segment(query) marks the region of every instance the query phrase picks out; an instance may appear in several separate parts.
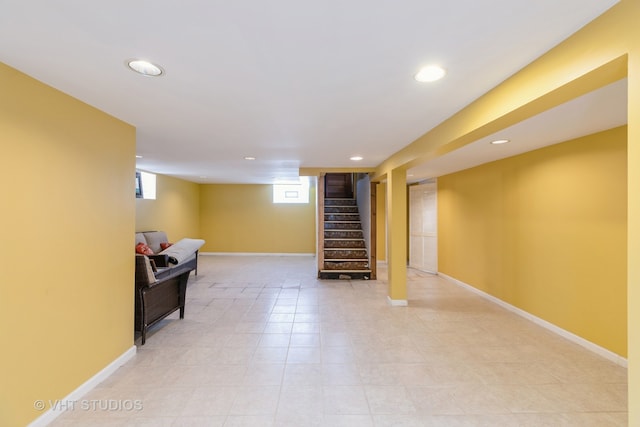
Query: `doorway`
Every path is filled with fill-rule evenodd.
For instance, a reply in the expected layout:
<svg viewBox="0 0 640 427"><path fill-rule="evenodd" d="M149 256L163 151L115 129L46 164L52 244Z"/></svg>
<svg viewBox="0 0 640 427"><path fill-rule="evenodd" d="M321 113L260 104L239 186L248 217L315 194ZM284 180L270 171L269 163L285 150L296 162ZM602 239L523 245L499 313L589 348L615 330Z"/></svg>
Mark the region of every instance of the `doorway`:
<svg viewBox="0 0 640 427"><path fill-rule="evenodd" d="M353 173L327 173L325 176L325 198L344 198L353 199L354 197Z"/></svg>
<svg viewBox="0 0 640 427"><path fill-rule="evenodd" d="M409 266L416 269L430 273L437 274L438 268L437 259L437 185L435 181L422 184L409 186Z"/></svg>

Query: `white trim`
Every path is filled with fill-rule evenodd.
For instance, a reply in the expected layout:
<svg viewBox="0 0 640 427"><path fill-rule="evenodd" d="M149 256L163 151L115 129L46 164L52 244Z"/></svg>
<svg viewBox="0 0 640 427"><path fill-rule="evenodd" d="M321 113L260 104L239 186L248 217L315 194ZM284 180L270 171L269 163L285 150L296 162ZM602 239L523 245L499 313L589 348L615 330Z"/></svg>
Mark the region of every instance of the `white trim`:
<svg viewBox="0 0 640 427"><path fill-rule="evenodd" d="M408 306L408 302L406 299L400 300L395 300L390 298L392 297L388 296L387 297L387 301L389 305L394 306Z"/></svg>
<svg viewBox="0 0 640 427"><path fill-rule="evenodd" d="M486 299L491 301L504 308L514 313L571 341L613 362L620 366L627 368L628 364L627 359L611 351L557 326L549 322L523 310L491 295L472 286L447 275L439 272L438 275Z"/></svg>
<svg viewBox="0 0 640 427"><path fill-rule="evenodd" d="M212 256L221 256L219 255L226 256L305 256L314 257L317 255L314 253L256 253L234 252L199 252L199 255Z"/></svg>
<svg viewBox="0 0 640 427"><path fill-rule="evenodd" d="M136 355L137 347L134 345L100 371L65 397L58 402L65 402L78 401L85 395L106 379L122 366ZM60 408L51 408L29 424L29 427L35 427L46 426L52 422L70 407L66 405L60 405Z"/></svg>

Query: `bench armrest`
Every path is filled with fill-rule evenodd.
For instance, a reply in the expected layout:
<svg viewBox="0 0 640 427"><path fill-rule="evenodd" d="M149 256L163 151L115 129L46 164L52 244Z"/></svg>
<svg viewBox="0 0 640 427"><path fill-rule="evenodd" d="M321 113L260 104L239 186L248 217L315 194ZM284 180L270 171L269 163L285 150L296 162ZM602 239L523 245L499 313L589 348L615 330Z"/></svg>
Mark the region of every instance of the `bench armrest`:
<svg viewBox="0 0 640 427"><path fill-rule="evenodd" d="M154 261L156 266L162 268L169 267L169 256L167 255L148 255L148 258Z"/></svg>

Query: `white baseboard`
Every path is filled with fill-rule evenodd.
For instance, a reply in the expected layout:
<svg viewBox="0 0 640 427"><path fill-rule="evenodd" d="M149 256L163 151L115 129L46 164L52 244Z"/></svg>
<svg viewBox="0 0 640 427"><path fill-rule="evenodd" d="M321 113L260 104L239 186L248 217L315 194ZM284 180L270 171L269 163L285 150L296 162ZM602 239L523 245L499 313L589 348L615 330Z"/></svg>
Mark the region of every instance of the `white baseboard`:
<svg viewBox="0 0 640 427"><path fill-rule="evenodd" d="M572 333L536 316L510 304L476 288L447 275L439 272L438 275L486 299L491 301L512 312L569 340L613 362L620 366L627 368L628 364L627 359L613 352Z"/></svg>
<svg viewBox="0 0 640 427"><path fill-rule="evenodd" d="M392 297L387 296L387 302L392 306L408 306L408 302L406 299L400 300L395 300L390 298Z"/></svg>
<svg viewBox="0 0 640 427"><path fill-rule="evenodd" d="M115 372L119 368L136 355L137 347L134 345L96 374L65 397L55 401L60 403L71 402L76 402ZM53 407L48 410L35 420L29 424L29 427L43 427L48 425L56 418L67 410L72 405L64 404L60 404L57 408Z"/></svg>
<svg viewBox="0 0 640 427"><path fill-rule="evenodd" d="M214 256L221 256L219 255L226 256L304 256L315 257L315 253L255 253L233 252L199 252L199 255Z"/></svg>

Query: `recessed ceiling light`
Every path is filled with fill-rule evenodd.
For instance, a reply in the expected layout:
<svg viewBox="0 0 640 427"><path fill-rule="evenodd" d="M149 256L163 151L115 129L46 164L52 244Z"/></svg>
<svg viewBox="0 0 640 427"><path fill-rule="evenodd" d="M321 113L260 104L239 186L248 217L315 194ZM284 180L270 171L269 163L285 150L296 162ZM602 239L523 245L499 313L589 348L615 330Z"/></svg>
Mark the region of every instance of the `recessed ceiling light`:
<svg viewBox="0 0 640 427"><path fill-rule="evenodd" d="M141 159L144 157L141 155L136 155L136 157L135 155L136 159Z"/></svg>
<svg viewBox="0 0 640 427"><path fill-rule="evenodd" d="M157 65L147 61L134 59L127 61L127 66L134 71L145 76L151 76L153 77L162 75L165 71Z"/></svg>
<svg viewBox="0 0 640 427"><path fill-rule="evenodd" d="M252 156L245 156L244 159L246 160L253 161L251 160L256 160L256 158Z"/></svg>
<svg viewBox="0 0 640 427"><path fill-rule="evenodd" d="M350 157L350 160L355 161L359 161L363 160L363 157L359 156L354 156Z"/></svg>
<svg viewBox="0 0 640 427"><path fill-rule="evenodd" d="M497 139L499 140L494 140L490 142L491 144L495 145L504 144L510 142L510 140L506 139Z"/></svg>
<svg viewBox="0 0 640 427"><path fill-rule="evenodd" d="M431 82L436 81L442 78L446 73L445 69L437 65L430 65L422 68L414 77L416 81L421 82Z"/></svg>

